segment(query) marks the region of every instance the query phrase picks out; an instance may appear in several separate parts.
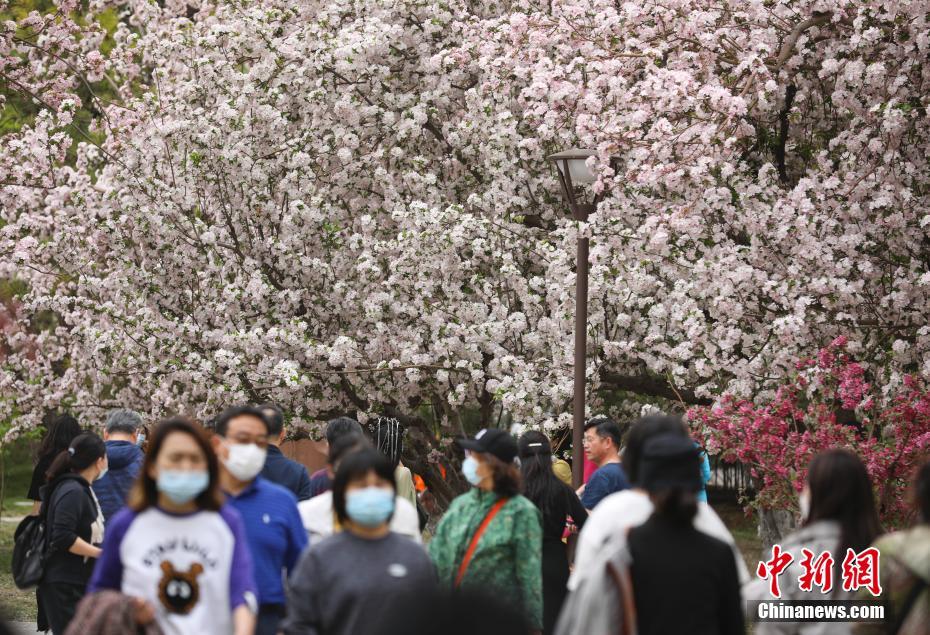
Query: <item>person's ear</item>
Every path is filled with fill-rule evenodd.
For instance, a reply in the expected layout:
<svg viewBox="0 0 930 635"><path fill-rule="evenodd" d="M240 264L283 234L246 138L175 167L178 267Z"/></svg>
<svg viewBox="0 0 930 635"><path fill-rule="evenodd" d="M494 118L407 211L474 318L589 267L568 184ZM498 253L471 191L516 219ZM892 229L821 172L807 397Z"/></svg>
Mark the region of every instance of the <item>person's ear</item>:
<svg viewBox="0 0 930 635"><path fill-rule="evenodd" d="M287 429L286 427L282 427L281 432L280 430L278 441L279 445L284 442L284 441L286 437Z"/></svg>
<svg viewBox="0 0 930 635"><path fill-rule="evenodd" d="M228 455L228 449L223 442L223 438L217 434L213 434L210 441L214 451L218 457L222 458L226 458Z"/></svg>
<svg viewBox="0 0 930 635"><path fill-rule="evenodd" d="M105 441L109 440L110 435L109 431L104 430L103 435L103 440Z"/></svg>

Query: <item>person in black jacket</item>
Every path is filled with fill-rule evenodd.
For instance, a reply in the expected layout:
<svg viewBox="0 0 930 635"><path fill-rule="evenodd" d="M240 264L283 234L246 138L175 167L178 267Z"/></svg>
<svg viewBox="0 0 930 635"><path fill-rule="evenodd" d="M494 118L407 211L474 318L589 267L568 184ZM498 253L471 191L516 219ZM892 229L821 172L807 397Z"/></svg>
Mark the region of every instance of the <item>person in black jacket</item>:
<svg viewBox="0 0 930 635"><path fill-rule="evenodd" d="M679 435L665 434L650 439L645 444L639 470L637 485L648 491L655 510L646 523L629 531L628 544L632 562L630 570L639 635L664 635L670 633L689 633L695 635L743 635L745 630L736 564L732 549L726 543L694 529L693 519L697 511L697 492L701 489L700 454L690 439ZM673 601L675 610L668 610Z"/></svg>
<svg viewBox="0 0 930 635"><path fill-rule="evenodd" d="M552 468L551 442L545 434L535 431L529 431L521 436L519 443L519 453L525 496L541 510L543 535L542 552L543 609L543 633L547 635L554 632L556 622L567 593L567 583L569 576L568 546L563 540L568 520L580 529L584 524L588 514L575 492L555 475Z"/></svg>
<svg viewBox="0 0 930 635"><path fill-rule="evenodd" d="M41 507L41 492L46 484L46 474L55 458L70 446L72 440L82 432L79 422L71 414L62 414L45 421L47 431L38 449L36 460L29 487L27 498L33 501L33 506L30 512L32 516L38 515ZM39 631L43 632L48 630L48 625L44 618L44 611L41 599L36 589L37 613L37 626Z"/></svg>
<svg viewBox="0 0 930 635"><path fill-rule="evenodd" d="M75 613L77 604L83 596L97 559L102 551L99 546L103 540L104 526L103 515L90 485L107 471L106 447L102 439L94 433L85 433L76 437L67 449L56 457L47 474L47 484L42 493L47 521L48 552L44 575L38 589L46 619L54 635L62 635Z"/></svg>

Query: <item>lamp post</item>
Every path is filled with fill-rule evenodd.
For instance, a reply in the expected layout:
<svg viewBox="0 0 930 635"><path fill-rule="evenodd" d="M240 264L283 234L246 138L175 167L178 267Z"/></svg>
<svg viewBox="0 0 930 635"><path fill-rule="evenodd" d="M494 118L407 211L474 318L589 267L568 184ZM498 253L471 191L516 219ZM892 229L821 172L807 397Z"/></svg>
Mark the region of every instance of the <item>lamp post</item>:
<svg viewBox="0 0 930 635"><path fill-rule="evenodd" d="M584 458L583 441L585 417L586 353L586 335L588 300L589 248L589 239L580 235L577 239L574 345L573 416L572 442L573 446L572 479L575 489L582 485L584 470ZM596 177L587 165L586 160L597 153L593 150L573 148L547 157L555 164L563 192L575 221L585 222L596 207L600 197L596 196L590 204L575 196L575 184L589 184L596 181Z"/></svg>

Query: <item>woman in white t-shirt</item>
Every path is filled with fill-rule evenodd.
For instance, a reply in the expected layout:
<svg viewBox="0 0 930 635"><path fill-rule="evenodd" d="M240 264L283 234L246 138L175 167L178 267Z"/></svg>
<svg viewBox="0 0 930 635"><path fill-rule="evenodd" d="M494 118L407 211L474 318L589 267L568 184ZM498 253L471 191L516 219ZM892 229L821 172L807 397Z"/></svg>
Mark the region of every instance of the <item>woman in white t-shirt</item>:
<svg viewBox="0 0 930 635"><path fill-rule="evenodd" d="M623 535L630 529L646 522L653 512L653 505L647 492L638 485L639 465L644 444L649 439L662 434L679 434L687 437L687 432L681 419L673 416L649 416L636 421L629 431L621 460L633 488L613 494L602 500L589 516L580 534L576 548L574 568L568 584L569 589L575 589L581 580L589 571L598 553L605 544ZM720 518L706 502L700 502L694 521L695 528L730 545L736 558L737 570L741 584L749 581L749 572L732 536Z"/></svg>
<svg viewBox="0 0 930 635"><path fill-rule="evenodd" d="M176 418L161 423L155 431L139 478L131 495L128 508L117 514L108 525L102 553L89 586L90 592L107 589L117 590L136 599L138 622L156 621L166 635L202 634L207 635L252 635L255 626L256 598L251 559L241 519L235 510L224 504L218 484L218 463L203 431L186 419Z"/></svg>
<svg viewBox="0 0 930 635"><path fill-rule="evenodd" d="M334 534L341 529L334 507L332 490L298 504L299 512L311 546ZM394 513L390 521L390 531L409 537L417 543L422 545L422 538L417 510L406 498L396 496ZM330 447L328 460L330 473L334 475L342 459L349 454L371 447L362 436L349 436L340 439Z"/></svg>

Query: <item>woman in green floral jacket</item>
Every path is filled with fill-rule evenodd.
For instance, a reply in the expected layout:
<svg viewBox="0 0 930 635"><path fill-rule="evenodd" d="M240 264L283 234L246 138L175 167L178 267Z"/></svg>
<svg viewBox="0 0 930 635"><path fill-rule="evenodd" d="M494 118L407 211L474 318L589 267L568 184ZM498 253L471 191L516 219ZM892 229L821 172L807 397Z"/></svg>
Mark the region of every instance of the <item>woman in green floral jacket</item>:
<svg viewBox="0 0 930 635"><path fill-rule="evenodd" d="M451 588L460 586L486 592L514 606L521 607L535 632L542 630L542 579L541 564L542 534L540 512L529 500L520 495L520 474L516 465L517 441L503 430L489 429L480 431L474 439L465 439L458 442L467 452L462 471L474 488L455 499L441 521L429 546L430 554L437 568L440 584ZM476 534L484 524L484 530L475 546L471 548Z"/></svg>

